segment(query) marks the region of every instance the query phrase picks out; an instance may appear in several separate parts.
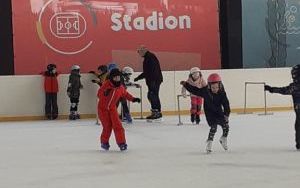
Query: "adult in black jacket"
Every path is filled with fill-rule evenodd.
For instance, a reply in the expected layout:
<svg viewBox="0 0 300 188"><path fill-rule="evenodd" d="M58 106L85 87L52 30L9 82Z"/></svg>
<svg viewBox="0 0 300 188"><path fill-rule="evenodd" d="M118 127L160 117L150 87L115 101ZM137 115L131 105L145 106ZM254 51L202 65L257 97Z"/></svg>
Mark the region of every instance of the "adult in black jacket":
<svg viewBox="0 0 300 188"><path fill-rule="evenodd" d="M300 64L293 67L291 72L293 80L293 82L289 85L285 87L272 87L268 85L265 85L265 90L269 91L271 93L278 93L284 95L292 95L294 106L294 110L296 114L295 129L296 135L295 133L296 149L300 150Z"/></svg>
<svg viewBox="0 0 300 188"><path fill-rule="evenodd" d="M148 87L148 93L147 97L151 104L151 108L152 114L146 118L149 119L158 119L162 117L161 110L161 104L160 100L159 95L160 86L163 81L163 78L161 70L159 61L155 55L149 51L146 47L142 46L138 49L138 51L139 55L144 58L143 65L143 71L138 77L134 79L135 82L144 78Z"/></svg>
<svg viewBox="0 0 300 188"><path fill-rule="evenodd" d="M219 75L217 74L211 74L208 78L208 84L206 87L200 88L193 86L186 82L182 80L181 84L191 93L195 95L200 96L204 98L204 110L206 118L208 124L211 128L208 136L207 143L207 149L206 147L208 153L212 151L212 143L215 134L217 130L217 125L221 125L223 130L223 134L221 138L220 137L220 142L225 150L228 150L227 143L227 138L229 130L228 119L230 112L230 107L228 99Z"/></svg>

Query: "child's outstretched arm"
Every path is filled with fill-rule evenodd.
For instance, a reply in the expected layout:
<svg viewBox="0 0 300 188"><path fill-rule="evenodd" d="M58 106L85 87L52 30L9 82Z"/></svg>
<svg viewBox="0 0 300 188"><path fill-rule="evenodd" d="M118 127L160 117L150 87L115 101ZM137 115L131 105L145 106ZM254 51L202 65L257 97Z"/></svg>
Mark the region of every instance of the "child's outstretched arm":
<svg viewBox="0 0 300 188"><path fill-rule="evenodd" d="M185 88L191 93L198 96L205 97L206 92L207 90L207 86L203 87L204 88L199 88L191 85L185 81L181 81L180 84L183 85L184 89Z"/></svg>
<svg viewBox="0 0 300 188"><path fill-rule="evenodd" d="M271 93L278 93L284 95L292 95L293 91L293 87L291 85L284 87L272 87L268 85L265 85L264 89L267 91L269 91Z"/></svg>

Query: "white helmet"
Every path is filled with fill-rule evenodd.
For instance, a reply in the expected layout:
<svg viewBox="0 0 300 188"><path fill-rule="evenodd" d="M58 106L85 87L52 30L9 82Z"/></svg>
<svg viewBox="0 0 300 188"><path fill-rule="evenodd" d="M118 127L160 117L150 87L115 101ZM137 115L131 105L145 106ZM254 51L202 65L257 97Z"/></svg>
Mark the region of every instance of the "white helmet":
<svg viewBox="0 0 300 188"><path fill-rule="evenodd" d="M127 66L123 68L122 71L124 73L129 75L133 74L134 71L131 67Z"/></svg>
<svg viewBox="0 0 300 188"><path fill-rule="evenodd" d="M196 67L194 67L190 69L190 74L193 74L197 72L201 72L200 68Z"/></svg>
<svg viewBox="0 0 300 188"><path fill-rule="evenodd" d="M73 65L71 68L71 70L80 70L80 66L78 65Z"/></svg>

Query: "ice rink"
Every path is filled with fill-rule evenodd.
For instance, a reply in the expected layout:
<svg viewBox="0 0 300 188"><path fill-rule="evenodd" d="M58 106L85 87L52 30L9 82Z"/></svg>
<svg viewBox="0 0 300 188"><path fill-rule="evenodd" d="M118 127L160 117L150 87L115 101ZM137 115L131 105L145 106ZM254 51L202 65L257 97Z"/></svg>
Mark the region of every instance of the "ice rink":
<svg viewBox="0 0 300 188"><path fill-rule="evenodd" d="M225 152L218 141L222 131L219 126L213 146L213 154L205 154L205 144L209 129L202 115L201 125L197 126L189 124L187 115L183 120L188 124L181 126L177 126L178 121L177 117L164 117L163 123L155 123L151 124L137 119L133 125L125 125L128 145L128 151L120 152L114 141L114 137L111 138L111 150L107 152L99 151L99 143L98 139L101 128L95 124L95 120L62 121L45 121L0 123L0 188L7 188L131 188L220 188L224 187L229 188L300 188L300 152L295 150L294 133L294 113L290 112L278 112L273 115L266 116L250 115L240 115L232 114L230 118L229 151Z"/></svg>

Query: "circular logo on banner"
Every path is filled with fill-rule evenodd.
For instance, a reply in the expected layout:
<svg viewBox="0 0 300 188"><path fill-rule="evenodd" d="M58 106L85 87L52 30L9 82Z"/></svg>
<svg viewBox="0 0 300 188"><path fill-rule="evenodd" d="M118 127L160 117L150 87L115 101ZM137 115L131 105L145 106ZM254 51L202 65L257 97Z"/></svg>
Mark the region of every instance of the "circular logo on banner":
<svg viewBox="0 0 300 188"><path fill-rule="evenodd" d="M88 49L93 43L92 36L87 31L92 28L90 23L96 18L93 14L92 9L86 4L80 0L76 0L68 2L64 2L57 0L50 0L43 6L39 14L38 20L36 26L38 35L43 44L44 44L49 48L57 53L65 55L74 55L82 52ZM96 24L98 20L94 20L94 24Z"/></svg>

